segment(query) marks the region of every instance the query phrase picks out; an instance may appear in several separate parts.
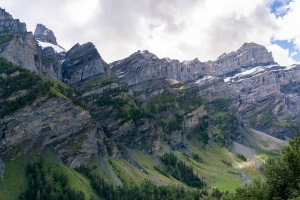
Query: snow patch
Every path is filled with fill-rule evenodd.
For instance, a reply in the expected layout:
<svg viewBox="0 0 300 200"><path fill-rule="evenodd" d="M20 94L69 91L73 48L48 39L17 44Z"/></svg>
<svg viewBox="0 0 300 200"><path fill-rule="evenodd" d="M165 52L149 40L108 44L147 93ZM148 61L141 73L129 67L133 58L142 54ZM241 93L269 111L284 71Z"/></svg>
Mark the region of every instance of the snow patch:
<svg viewBox="0 0 300 200"><path fill-rule="evenodd" d="M45 34L45 36L50 34L50 31L49 30L45 30L43 33L44 36Z"/></svg>
<svg viewBox="0 0 300 200"><path fill-rule="evenodd" d="M298 65L294 64L293 65L287 66L286 66L284 70L290 70L296 67Z"/></svg>
<svg viewBox="0 0 300 200"><path fill-rule="evenodd" d="M202 82L212 80L217 78L213 76L204 76L204 77L195 81L196 84L198 84Z"/></svg>
<svg viewBox="0 0 300 200"><path fill-rule="evenodd" d="M259 66L248 70L246 70L242 69L242 72L237 74L236 75L232 77L228 77L224 79L224 81L225 83L230 81L232 82L236 82L232 80L234 80L238 78L240 78L244 76L252 74L253 76L265 71L265 67Z"/></svg>
<svg viewBox="0 0 300 200"><path fill-rule="evenodd" d="M243 52L238 55L237 56L237 57L241 57L243 54L247 52L248 51L245 51Z"/></svg>
<svg viewBox="0 0 300 200"><path fill-rule="evenodd" d="M39 46L43 47L41 48L43 49L48 47L52 47L56 53L60 53L65 52L65 49L57 45L52 44L47 42L44 42L37 40Z"/></svg>

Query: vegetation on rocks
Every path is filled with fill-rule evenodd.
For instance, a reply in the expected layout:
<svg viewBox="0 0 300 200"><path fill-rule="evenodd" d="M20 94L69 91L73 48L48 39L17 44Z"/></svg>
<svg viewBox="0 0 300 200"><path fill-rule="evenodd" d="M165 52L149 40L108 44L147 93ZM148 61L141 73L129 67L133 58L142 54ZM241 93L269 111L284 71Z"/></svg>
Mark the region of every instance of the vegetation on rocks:
<svg viewBox="0 0 300 200"><path fill-rule="evenodd" d="M91 181L91 185L95 191L101 198L109 200L121 199L126 200L138 200L142 199L157 200L165 200L184 199L191 200L198 199L207 195L208 194L206 190L187 190L183 188L168 186L158 186L149 181L144 181L139 185L133 184L126 184L122 187L116 187L108 183L102 178L98 174L93 173L91 169L85 166L81 166L75 169L81 173L88 177Z"/></svg>
<svg viewBox="0 0 300 200"><path fill-rule="evenodd" d="M80 106L86 108L85 104L77 98L76 91L67 86L53 80L48 77L44 79L28 70L13 64L9 62L2 58L0 58L0 117L2 117L24 107L25 106L31 104L35 100L40 97L47 95L54 96L67 99ZM8 98L20 91L25 91L24 94L16 95L16 98Z"/></svg>

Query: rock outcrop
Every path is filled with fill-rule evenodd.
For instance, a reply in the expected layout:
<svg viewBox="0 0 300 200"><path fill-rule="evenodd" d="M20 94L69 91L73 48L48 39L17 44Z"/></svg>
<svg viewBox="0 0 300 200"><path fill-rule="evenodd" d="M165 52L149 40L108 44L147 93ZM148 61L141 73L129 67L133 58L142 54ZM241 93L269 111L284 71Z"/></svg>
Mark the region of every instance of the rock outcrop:
<svg viewBox="0 0 300 200"><path fill-rule="evenodd" d="M27 31L25 23L20 23L19 19L13 19L12 16L3 9L0 8L0 34L1 38L0 43L0 56L8 60L13 63L21 66L35 72L38 72L35 61L35 56L37 53L35 41L32 33Z"/></svg>
<svg viewBox="0 0 300 200"><path fill-rule="evenodd" d="M139 51L122 60L111 63L110 65L112 69L121 80L131 85L138 84L153 79L161 78L174 79L185 82L188 82L204 76L211 76L224 77L241 72L242 69L260 65L266 65L275 64L272 53L268 52L266 48L260 45L253 43L245 43L240 49L234 52L220 56L216 61L200 62L197 58L193 60L180 62L177 60L172 60L168 58L159 59L157 56L147 51Z"/></svg>
<svg viewBox="0 0 300 200"><path fill-rule="evenodd" d="M253 43L244 43L237 51L226 54L221 55L216 61L211 61L207 62L204 68L202 68L206 75L215 76L228 76L233 75L241 71L242 68L247 68L261 65L263 66L267 65L276 64L273 58L272 53L267 51L266 47Z"/></svg>
<svg viewBox="0 0 300 200"><path fill-rule="evenodd" d="M110 156L114 157L118 155L118 151L116 146L113 141L106 137L102 129L96 125L89 112L76 105L69 101L59 98L50 98L46 97L38 99L31 105L19 110L11 115L5 116L1 121L1 136L0 153L2 154L11 151L12 159L22 154L28 154L35 149L36 150L41 151L45 148L50 148L54 150L62 161L72 167L78 166L87 162L92 158L100 156ZM25 148L14 150L13 148L20 145ZM106 147L105 143L111 145Z"/></svg>
<svg viewBox="0 0 300 200"><path fill-rule="evenodd" d="M81 45L77 44L70 49L66 54L66 57L63 63L62 68L63 81L68 84L74 84L99 74L104 73L110 76L113 75L108 64L103 60L95 47L92 43L88 43Z"/></svg>
<svg viewBox="0 0 300 200"><path fill-rule="evenodd" d="M195 66L198 67L204 65L196 59L188 63L186 62L182 63L177 60L172 60L168 58L159 59L156 55L153 54L148 51L139 51L122 60L111 63L110 65L112 69L118 77L121 80L125 82L129 85L133 85L147 81L152 79L163 78L175 79L181 81L188 81L196 78L200 75L194 72L194 68L189 66Z"/></svg>
<svg viewBox="0 0 300 200"><path fill-rule="evenodd" d="M56 37L55 36L52 30L48 29L47 27L42 24L37 24L36 27L34 34L34 37L38 40L43 42L47 42L52 44L57 45Z"/></svg>

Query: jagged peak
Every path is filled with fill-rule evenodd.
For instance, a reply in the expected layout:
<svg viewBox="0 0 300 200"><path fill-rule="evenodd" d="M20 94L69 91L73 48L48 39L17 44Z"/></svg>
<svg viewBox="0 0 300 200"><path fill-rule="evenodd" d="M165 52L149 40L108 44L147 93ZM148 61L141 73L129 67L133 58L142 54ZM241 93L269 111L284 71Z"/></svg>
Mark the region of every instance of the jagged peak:
<svg viewBox="0 0 300 200"><path fill-rule="evenodd" d="M45 25L41 24L37 24L36 27L34 34L34 37L38 40L43 42L47 42L52 44L57 45L57 41L55 36L52 30L48 29Z"/></svg>
<svg viewBox="0 0 300 200"><path fill-rule="evenodd" d="M19 19L13 19L12 15L5 11L5 9L0 8L0 36L3 35L14 33L26 33L27 31L26 25L25 23L21 23ZM5 32L2 32L3 31Z"/></svg>
<svg viewBox="0 0 300 200"><path fill-rule="evenodd" d="M3 9L0 7L0 20L7 20L8 19L13 20L13 19L12 15L5 11L7 10Z"/></svg>
<svg viewBox="0 0 300 200"><path fill-rule="evenodd" d="M158 57L154 54L150 52L147 50L138 50L138 51L129 56L130 57L137 57L135 56L141 57L145 59L158 59Z"/></svg>

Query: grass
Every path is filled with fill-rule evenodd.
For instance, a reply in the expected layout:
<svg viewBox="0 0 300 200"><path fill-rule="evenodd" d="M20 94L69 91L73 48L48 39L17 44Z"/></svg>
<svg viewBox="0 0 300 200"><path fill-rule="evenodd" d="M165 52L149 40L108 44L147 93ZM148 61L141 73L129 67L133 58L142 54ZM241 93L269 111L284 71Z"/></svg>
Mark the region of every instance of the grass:
<svg viewBox="0 0 300 200"><path fill-rule="evenodd" d="M279 150L275 151L271 151L263 150L259 148L257 148L256 151L256 155L258 159L261 164L266 164L269 159L275 159L279 156L280 152Z"/></svg>
<svg viewBox="0 0 300 200"><path fill-rule="evenodd" d="M257 168L256 164L254 162L252 163L246 167L242 169L244 170L243 171L252 181L257 180L261 180L262 178L262 177L258 169Z"/></svg>
<svg viewBox="0 0 300 200"><path fill-rule="evenodd" d="M82 191L85 195L85 199L90 199L94 194L89 180L85 177L74 170L61 163L60 163L56 160L54 156L47 152L46 154L45 152L43 156L44 160L44 164L47 168L45 169L50 173L54 172L52 171L60 172L68 177L70 186L73 189L77 191Z"/></svg>
<svg viewBox="0 0 300 200"><path fill-rule="evenodd" d="M144 173L140 171L130 163L123 159L117 159L107 158L108 162L112 168L114 172L123 183L125 183L129 184L133 182L139 184L148 178Z"/></svg>
<svg viewBox="0 0 300 200"><path fill-rule="evenodd" d="M60 92L58 91L57 90L55 87L50 87L50 92L54 95L60 98L62 98L66 100L71 101L70 99Z"/></svg>
<svg viewBox="0 0 300 200"><path fill-rule="evenodd" d="M190 159L190 163L188 160L185 162L192 164L195 170L201 175L202 175L204 180L209 186L218 188L220 191L224 191L235 192L235 189L241 186L242 180L239 174L238 170L233 167L228 165L222 161L226 160L227 162L234 161L235 155L226 149L221 147L216 144L212 143L207 150L198 147L203 145L196 142L192 142L189 146L192 151L198 154L203 160L203 164Z"/></svg>
<svg viewBox="0 0 300 200"><path fill-rule="evenodd" d="M1 179L0 182L0 199L4 199L8 200L13 199L18 199L19 194L25 190L27 185L25 174L24 170L26 169L26 159L27 161L26 155L23 155L12 161L5 162L5 170L4 177L5 183L3 183Z"/></svg>
<svg viewBox="0 0 300 200"><path fill-rule="evenodd" d="M133 154L136 162L138 162L144 169L155 177L155 178L160 181L156 184L163 184L161 183L167 184L184 186L184 184L180 182L171 176L167 177L154 168L158 166L157 161L160 158L157 156L152 154L148 154L138 150L131 150L131 151Z"/></svg>
<svg viewBox="0 0 300 200"><path fill-rule="evenodd" d="M222 162L222 160L226 160L230 162L234 162L235 155L226 149L221 147L214 143L210 144L208 149L203 148L204 144L202 141L198 141L192 140L188 145L188 149L191 155L177 151L173 151L174 155L175 154L188 165L193 167L196 173L207 183L208 187L217 187L219 190L224 191L235 192L236 188L240 187L243 181L238 170L232 166L228 166L228 165ZM182 186L187 187L187 186L177 180L173 180L171 176L167 177L157 171L154 167L158 165L159 156L165 153L170 151L167 146L162 145L161 149L153 153L155 155L141 152L143 151L136 150L132 150L135 160L145 169L157 179L161 182L166 184ZM202 158L203 162L198 162L192 158L192 153L199 155Z"/></svg>
<svg viewBox="0 0 300 200"><path fill-rule="evenodd" d="M87 135L83 135L79 140L73 143L71 147L71 151L74 152L74 153L80 149L81 149L83 142L87 139Z"/></svg>
<svg viewBox="0 0 300 200"><path fill-rule="evenodd" d="M6 168L5 166L5 171L4 176L5 184L0 179L0 199L4 199L9 200L18 199L20 193L24 192L27 186L27 180L25 176L25 170L28 162L34 161L38 157L34 156L23 155L18 157L14 160L5 162ZM95 196L91 187L90 182L87 178L79 173L63 164L58 162L53 155L43 152L43 157L45 170L47 173L60 172L68 177L70 186L73 189L77 191L81 191L85 194L85 198L88 200L93 196Z"/></svg>

